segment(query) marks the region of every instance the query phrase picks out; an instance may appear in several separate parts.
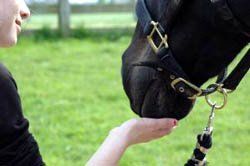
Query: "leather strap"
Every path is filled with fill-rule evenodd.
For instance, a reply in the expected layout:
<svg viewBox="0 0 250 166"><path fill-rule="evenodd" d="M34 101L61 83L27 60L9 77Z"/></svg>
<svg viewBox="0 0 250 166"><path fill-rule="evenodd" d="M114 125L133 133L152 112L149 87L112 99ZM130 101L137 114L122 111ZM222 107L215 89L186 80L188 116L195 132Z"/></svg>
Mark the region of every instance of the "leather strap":
<svg viewBox="0 0 250 166"><path fill-rule="evenodd" d="M250 66L250 49L249 49L246 54L236 67L234 69L231 73L226 79L223 83L224 84L223 88L231 90L235 90L238 86L242 80L249 70Z"/></svg>
<svg viewBox="0 0 250 166"><path fill-rule="evenodd" d="M164 65L167 70L172 72L175 77L179 77L189 80L188 76L187 75L182 68L178 63L174 57L171 50L166 48L162 48L157 55L158 57Z"/></svg>
<svg viewBox="0 0 250 166"><path fill-rule="evenodd" d="M183 70L174 57L171 50L168 48L163 47L158 53L156 53L157 56L161 61L165 67L165 69L175 75L175 77L179 78L180 77L189 80L187 75ZM148 36L152 32L153 28L152 24L151 24L153 20L150 13L149 12L146 2L146 0L138 0L136 7L136 13L140 24L143 29L144 34ZM169 19L167 20L173 20L171 18L177 15L177 11L181 8L182 3L180 3L184 0L179 0L177 4L177 0L170 0L168 5L171 5L171 11L173 12L168 12L169 16L167 15ZM159 24L158 28L162 34L166 34L165 29L169 29L167 27L168 24L171 28L170 22L173 22L171 21L167 21L169 22L163 25L165 26L160 26L164 24ZM156 43L159 39L160 38L155 37L155 38Z"/></svg>
<svg viewBox="0 0 250 166"><path fill-rule="evenodd" d="M152 24L151 23L153 19L152 18L148 8L145 0L138 0L136 6L136 14L138 18L138 20L140 24L143 29L143 31L145 35L149 35L151 32L153 28ZM162 32L163 33L164 33L164 29L160 27L160 28Z"/></svg>
<svg viewBox="0 0 250 166"><path fill-rule="evenodd" d="M228 69L226 68L222 70L219 74L216 81L217 84L222 84L225 80L227 77L228 73Z"/></svg>

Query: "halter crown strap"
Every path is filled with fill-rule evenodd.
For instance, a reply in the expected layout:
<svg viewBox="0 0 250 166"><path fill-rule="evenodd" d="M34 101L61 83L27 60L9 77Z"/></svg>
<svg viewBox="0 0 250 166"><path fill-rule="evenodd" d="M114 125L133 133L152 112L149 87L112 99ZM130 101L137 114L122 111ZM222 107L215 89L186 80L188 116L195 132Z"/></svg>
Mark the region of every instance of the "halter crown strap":
<svg viewBox="0 0 250 166"><path fill-rule="evenodd" d="M143 31L145 35L149 35L151 32L153 28L153 25L151 23L152 21L151 14L150 14L146 3L145 0L138 0L136 6L136 13L140 23L141 27L143 27Z"/></svg>

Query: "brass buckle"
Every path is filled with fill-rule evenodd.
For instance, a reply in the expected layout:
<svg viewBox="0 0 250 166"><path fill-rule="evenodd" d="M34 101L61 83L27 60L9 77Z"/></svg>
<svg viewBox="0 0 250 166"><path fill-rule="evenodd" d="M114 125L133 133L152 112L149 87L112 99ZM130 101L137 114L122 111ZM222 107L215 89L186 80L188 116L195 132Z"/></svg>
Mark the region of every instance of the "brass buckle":
<svg viewBox="0 0 250 166"><path fill-rule="evenodd" d="M158 53L159 51L162 47L164 44L164 47L168 48L168 45L167 41L168 37L165 33L165 35L161 34L161 33L158 27L159 25L159 23L157 22L152 21L151 23L153 26L153 28L150 34L150 35L147 36L148 41L155 53ZM157 46L153 39L153 37L156 32L157 34L160 38L161 40L161 44L160 42L159 46Z"/></svg>
<svg viewBox="0 0 250 166"><path fill-rule="evenodd" d="M202 94L202 90L198 87L193 84L182 78L178 78L172 81L174 82L171 83L171 87L176 90L175 87L175 85L181 82L182 82L184 83L197 92L197 93L190 97L188 97L188 99L193 100L200 96Z"/></svg>

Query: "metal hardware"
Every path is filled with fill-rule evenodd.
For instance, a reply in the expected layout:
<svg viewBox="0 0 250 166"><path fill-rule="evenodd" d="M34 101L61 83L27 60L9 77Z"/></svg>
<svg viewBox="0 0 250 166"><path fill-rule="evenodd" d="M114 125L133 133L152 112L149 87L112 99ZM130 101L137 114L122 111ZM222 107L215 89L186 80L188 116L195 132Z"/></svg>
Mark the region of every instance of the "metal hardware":
<svg viewBox="0 0 250 166"><path fill-rule="evenodd" d="M209 99L209 95L205 95L206 102L212 107L214 106L216 110L217 109L223 109L227 103L228 93L226 89L222 88L222 85L218 87L217 92L218 92L223 95L223 101L220 105L215 102L212 102L210 98Z"/></svg>
<svg viewBox="0 0 250 166"><path fill-rule="evenodd" d="M207 125L203 132L203 134L209 134L210 135L213 131L213 124L215 116L215 113L216 105L215 103L212 107L209 117Z"/></svg>
<svg viewBox="0 0 250 166"><path fill-rule="evenodd" d="M168 44L167 41L168 37L165 33L164 35L160 32L159 27L158 29L159 23L157 22L151 21L151 23L153 26L153 28L150 34L150 35L147 36L148 41L155 53L158 53L160 49L164 46L166 48L168 48ZM157 46L153 39L153 37L155 33L160 37L161 41L159 45L160 46Z"/></svg>
<svg viewBox="0 0 250 166"><path fill-rule="evenodd" d="M163 70L163 69L159 67L156 69L160 72L164 71Z"/></svg>
<svg viewBox="0 0 250 166"><path fill-rule="evenodd" d="M225 89L228 95L229 94L230 94L234 92L234 90L229 89Z"/></svg>
<svg viewBox="0 0 250 166"><path fill-rule="evenodd" d="M179 90L182 94L183 93L185 92L185 89L182 87L180 87Z"/></svg>
<svg viewBox="0 0 250 166"><path fill-rule="evenodd" d="M178 78L174 80L173 80L171 84L171 86L174 90L175 89L175 85L181 82L182 82L197 92L197 93L190 97L187 98L191 100L192 100L198 97L202 94L202 90L198 87L193 84L182 78Z"/></svg>
<svg viewBox="0 0 250 166"><path fill-rule="evenodd" d="M173 80L176 78L174 75L170 75L170 79Z"/></svg>

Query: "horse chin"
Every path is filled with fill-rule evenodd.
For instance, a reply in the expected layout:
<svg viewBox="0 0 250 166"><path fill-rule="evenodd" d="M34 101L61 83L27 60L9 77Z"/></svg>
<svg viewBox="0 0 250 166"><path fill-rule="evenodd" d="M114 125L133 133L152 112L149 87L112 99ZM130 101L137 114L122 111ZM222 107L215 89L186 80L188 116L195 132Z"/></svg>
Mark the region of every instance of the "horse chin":
<svg viewBox="0 0 250 166"><path fill-rule="evenodd" d="M187 116L193 107L195 101L184 98L176 94L173 89L169 87L166 82L160 78L154 70L149 68L143 67L136 67L129 71L132 72L126 75L130 78L122 78L128 81L124 84L124 88L129 98L131 103L131 107L133 111L142 117L153 118L175 118L179 120Z"/></svg>

